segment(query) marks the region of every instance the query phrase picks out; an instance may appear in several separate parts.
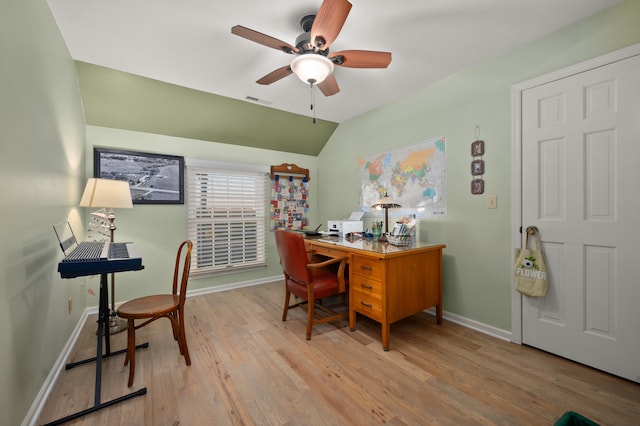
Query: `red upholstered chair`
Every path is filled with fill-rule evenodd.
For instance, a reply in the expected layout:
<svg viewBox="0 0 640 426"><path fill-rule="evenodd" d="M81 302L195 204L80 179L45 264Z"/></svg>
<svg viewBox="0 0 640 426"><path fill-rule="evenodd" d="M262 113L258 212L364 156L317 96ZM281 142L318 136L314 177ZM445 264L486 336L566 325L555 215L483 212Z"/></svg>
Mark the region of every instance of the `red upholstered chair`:
<svg viewBox="0 0 640 426"><path fill-rule="evenodd" d="M306 339L310 340L313 325L346 318L349 312L338 313L331 309L315 302L323 298L345 292L348 287L348 281L345 277L345 270L347 262L347 257L334 258L318 263L311 263L309 257L313 254L306 251L303 236L295 232L280 230L275 230L274 235L285 279L285 302L282 319L285 322L289 308L306 305L308 312L306 334ZM302 300L290 306L290 297L292 293ZM339 264L337 273L325 268L333 264ZM316 317L320 313L325 315ZM316 313L316 307L320 312Z"/></svg>
<svg viewBox="0 0 640 426"><path fill-rule="evenodd" d="M135 335L136 330L160 318L168 318L171 322L174 339L178 342L180 354L184 356L187 365L191 364L185 333L185 317L184 306L191 262L191 253L193 245L189 239L180 244L176 257L173 280L172 293L150 295L131 300L121 305L117 310L117 315L128 320L128 334L127 353L125 359L125 365L129 364L129 373L128 386L132 387L135 368L135 352L136 348ZM137 325L134 320L145 320Z"/></svg>

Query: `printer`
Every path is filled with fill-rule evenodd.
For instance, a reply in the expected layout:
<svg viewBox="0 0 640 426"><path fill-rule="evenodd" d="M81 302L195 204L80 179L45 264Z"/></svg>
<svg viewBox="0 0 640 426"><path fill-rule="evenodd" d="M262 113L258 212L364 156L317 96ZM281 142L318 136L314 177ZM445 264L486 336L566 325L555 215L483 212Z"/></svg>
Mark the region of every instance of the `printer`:
<svg viewBox="0 0 640 426"><path fill-rule="evenodd" d="M337 235L343 237L349 234L354 233L363 233L363 223L362 218L365 213L357 211L352 213L348 219L336 220L328 220L328 230L329 234L333 235Z"/></svg>

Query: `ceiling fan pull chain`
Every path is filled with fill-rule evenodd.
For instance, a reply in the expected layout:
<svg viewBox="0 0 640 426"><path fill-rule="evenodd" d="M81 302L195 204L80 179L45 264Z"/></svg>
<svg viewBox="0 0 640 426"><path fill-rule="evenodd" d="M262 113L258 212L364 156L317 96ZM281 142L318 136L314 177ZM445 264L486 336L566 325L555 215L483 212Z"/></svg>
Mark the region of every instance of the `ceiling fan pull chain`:
<svg viewBox="0 0 640 426"><path fill-rule="evenodd" d="M316 117L314 105L315 105L315 97L314 82L312 81L310 81L310 86L311 94L310 92L311 98L311 103L310 108L313 113L313 116L312 119L314 125L316 122Z"/></svg>

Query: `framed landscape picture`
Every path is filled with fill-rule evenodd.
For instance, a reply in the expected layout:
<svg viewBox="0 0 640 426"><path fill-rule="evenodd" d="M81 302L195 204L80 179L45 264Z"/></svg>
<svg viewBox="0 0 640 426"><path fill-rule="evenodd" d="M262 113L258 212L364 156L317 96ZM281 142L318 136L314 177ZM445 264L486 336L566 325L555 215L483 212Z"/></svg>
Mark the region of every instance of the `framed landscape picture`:
<svg viewBox="0 0 640 426"><path fill-rule="evenodd" d="M129 182L133 204L184 204L184 157L131 151L104 149L95 147L94 152L94 177L125 181Z"/></svg>

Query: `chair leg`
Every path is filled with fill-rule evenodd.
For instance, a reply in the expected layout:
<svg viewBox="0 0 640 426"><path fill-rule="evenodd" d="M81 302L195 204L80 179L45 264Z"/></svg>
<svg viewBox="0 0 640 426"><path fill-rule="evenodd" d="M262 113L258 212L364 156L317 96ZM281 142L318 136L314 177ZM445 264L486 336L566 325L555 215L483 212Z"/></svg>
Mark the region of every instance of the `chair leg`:
<svg viewBox="0 0 640 426"><path fill-rule="evenodd" d="M135 352L136 348L135 341L135 325L133 319L128 319L128 328L127 333L128 337L127 350L127 354L125 358L125 365L129 362L129 370L128 387L132 387L133 383L135 367Z"/></svg>
<svg viewBox="0 0 640 426"><path fill-rule="evenodd" d="M178 321L177 317L176 312L174 312L170 314L169 313L168 317L171 322L173 335L174 339L175 340L179 342L179 332ZM181 350L181 355L182 353L182 348Z"/></svg>
<svg viewBox="0 0 640 426"><path fill-rule="evenodd" d="M290 294L291 294L288 288L285 283L285 301L282 318L282 321L286 321L287 316L290 302Z"/></svg>
<svg viewBox="0 0 640 426"><path fill-rule="evenodd" d="M186 337L185 322L184 313L181 309L178 313L179 329L179 344L181 347L183 356L184 356L187 366L191 365L190 357L187 345Z"/></svg>
<svg viewBox="0 0 640 426"><path fill-rule="evenodd" d="M310 340L311 338L311 334L313 325L314 317L314 309L315 301L313 297L310 297L308 301L307 307L308 313L307 323L306 334L306 340Z"/></svg>

